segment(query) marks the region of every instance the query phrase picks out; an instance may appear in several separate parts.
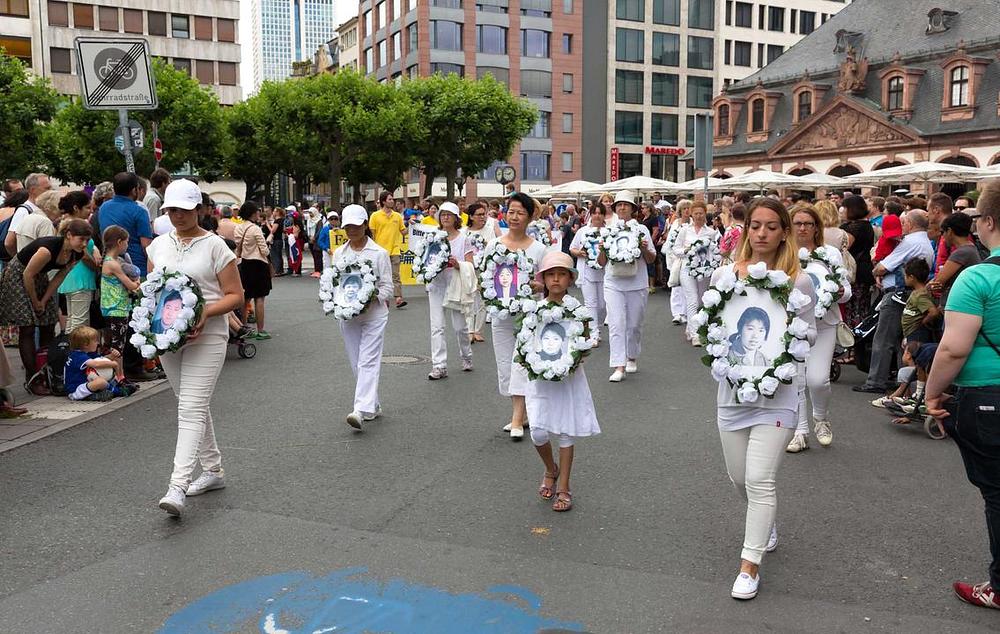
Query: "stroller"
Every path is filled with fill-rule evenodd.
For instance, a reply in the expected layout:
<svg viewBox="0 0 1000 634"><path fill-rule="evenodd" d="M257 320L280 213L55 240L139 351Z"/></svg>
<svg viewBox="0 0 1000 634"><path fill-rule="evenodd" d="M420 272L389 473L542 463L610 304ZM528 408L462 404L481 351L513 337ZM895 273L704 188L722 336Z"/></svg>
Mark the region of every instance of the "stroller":
<svg viewBox="0 0 1000 634"><path fill-rule="evenodd" d="M867 373L870 369L874 335L878 325L880 310L879 308L885 295L881 295L875 303L872 312L861 321L852 331L855 341L854 346L850 348L839 348L835 357L835 365L839 365L836 360L843 357L849 353L853 353L853 364L862 372ZM891 301L905 306L910 291L898 291L891 296ZM890 372L893 376L898 369L898 360L893 357ZM838 366L836 373L838 379L840 374Z"/></svg>
<svg viewBox="0 0 1000 634"><path fill-rule="evenodd" d="M243 325L238 328L234 328L232 322L227 319L227 323L229 327L229 333L228 344L236 346L237 352L240 358L247 359L251 359L255 357L257 351L255 344L248 341L249 336L253 334L254 330L242 321L241 311L238 310L233 312Z"/></svg>

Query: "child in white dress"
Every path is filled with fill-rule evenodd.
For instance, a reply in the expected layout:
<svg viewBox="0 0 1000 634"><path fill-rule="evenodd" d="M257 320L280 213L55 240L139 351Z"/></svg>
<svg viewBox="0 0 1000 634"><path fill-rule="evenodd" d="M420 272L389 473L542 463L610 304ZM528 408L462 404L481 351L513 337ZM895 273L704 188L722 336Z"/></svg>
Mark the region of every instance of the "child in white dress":
<svg viewBox="0 0 1000 634"><path fill-rule="evenodd" d="M526 392L527 418L531 421L530 434L534 445L545 466L545 471L538 494L545 500L555 499L552 509L560 513L572 509L570 478L576 438L599 435L600 429L588 383L582 365L570 375L559 381L529 380ZM577 274L570 256L559 251L549 251L543 258L536 278L544 284L546 301L562 303ZM549 435L554 436L559 446L559 464L555 462ZM590 337L586 331L583 337Z"/></svg>

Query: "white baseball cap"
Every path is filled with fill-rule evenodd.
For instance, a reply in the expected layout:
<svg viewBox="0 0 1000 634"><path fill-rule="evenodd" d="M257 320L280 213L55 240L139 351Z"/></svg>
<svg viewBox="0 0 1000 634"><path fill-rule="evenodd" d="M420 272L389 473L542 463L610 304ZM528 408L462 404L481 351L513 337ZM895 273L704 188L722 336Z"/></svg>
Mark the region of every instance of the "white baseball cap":
<svg viewBox="0 0 1000 634"><path fill-rule="evenodd" d="M286 205L285 211L292 212L298 211L297 210L297 208L293 205L288 205L287 207Z"/></svg>
<svg viewBox="0 0 1000 634"><path fill-rule="evenodd" d="M365 209L361 205L353 204L344 208L342 212L342 225L346 227L352 225L363 225L368 219L368 215Z"/></svg>
<svg viewBox="0 0 1000 634"><path fill-rule="evenodd" d="M194 209L202 203L202 192L196 183L186 179L178 179L169 183L164 194L164 198L161 208L166 209L175 208L189 211Z"/></svg>
<svg viewBox="0 0 1000 634"><path fill-rule="evenodd" d="M334 211L331 211L326 215L327 219L337 218L341 218L338 212Z"/></svg>

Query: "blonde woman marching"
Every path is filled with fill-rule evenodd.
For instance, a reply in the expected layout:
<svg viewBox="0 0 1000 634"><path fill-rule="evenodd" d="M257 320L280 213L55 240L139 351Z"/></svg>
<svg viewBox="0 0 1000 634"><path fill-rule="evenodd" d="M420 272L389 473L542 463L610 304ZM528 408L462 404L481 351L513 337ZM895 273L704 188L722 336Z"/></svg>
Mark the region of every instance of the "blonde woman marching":
<svg viewBox="0 0 1000 634"><path fill-rule="evenodd" d="M656 256L648 229L640 224L637 229L640 235L641 259L628 264L609 264L603 249L598 261L605 267L604 292L607 310L610 351L610 362L613 372L609 378L609 382L621 382L626 375L638 372L637 360L641 351L642 330L648 298L648 282L645 265L653 262ZM638 208L630 191L622 191L616 195L614 208L617 225L622 225L635 218Z"/></svg>
<svg viewBox="0 0 1000 634"><path fill-rule="evenodd" d="M451 254L447 266L427 286L430 311L431 351L432 370L428 375L428 380L437 380L447 378L447 346L445 336L445 321L448 316L458 339L463 372L472 371L472 350L465 318L461 311L444 307L445 295L453 276L461 274L459 270L460 262L473 262L473 249L467 235L461 231L462 222L458 206L454 202L446 201L440 205L438 216L439 227L447 232Z"/></svg>
<svg viewBox="0 0 1000 634"><path fill-rule="evenodd" d="M593 326L597 331L597 339L600 340L600 328L605 322L607 314L606 303L604 292L604 281L605 271L601 268L592 268L588 263L587 246L584 242L584 238L588 236L588 227L598 231L605 226L605 216L598 211L590 214L589 225L576 232L570 246L570 254L577 259L578 279L577 283L581 288L584 298L584 303L592 312L595 319Z"/></svg>
<svg viewBox="0 0 1000 634"><path fill-rule="evenodd" d="M691 204L690 211L691 222L681 227L674 245L674 255L681 259L680 281L686 303L686 315L687 319L686 332L687 337L696 348L702 345L696 329L690 319L700 310L702 294L708 289L710 278L707 276L697 279L692 276L687 263L687 256L694 243L699 239L706 238L718 242L719 234L714 228L707 224L707 205L702 201L696 201Z"/></svg>
<svg viewBox="0 0 1000 634"><path fill-rule="evenodd" d="M759 569L764 554L777 548L776 511L776 474L797 423L798 397L796 384L780 384L772 399L761 398L751 403L738 401L735 391L725 379L718 383L717 416L721 442L728 474L742 499L747 502L744 539L739 573L732 587L731 596L738 599L753 599L757 594L760 581ZM812 284L807 275L801 272L789 214L779 201L762 197L752 201L747 217L747 227L735 256L735 264L721 266L712 276L713 286L723 276L734 275L740 280L746 279L750 265L764 263L770 271L784 271L793 281L795 288L812 299L797 311L797 316L808 325L810 342L815 336L814 299L812 295Z"/></svg>

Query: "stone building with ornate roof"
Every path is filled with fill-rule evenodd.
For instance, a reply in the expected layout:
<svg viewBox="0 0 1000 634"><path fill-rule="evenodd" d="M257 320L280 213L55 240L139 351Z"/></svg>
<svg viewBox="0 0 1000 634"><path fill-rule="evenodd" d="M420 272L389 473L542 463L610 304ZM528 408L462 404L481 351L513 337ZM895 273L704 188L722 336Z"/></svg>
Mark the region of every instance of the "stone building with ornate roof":
<svg viewBox="0 0 1000 634"><path fill-rule="evenodd" d="M713 100L715 175L736 176L759 168L797 175L820 173L839 176L926 160L982 167L1000 163L1000 0L952 0L945 9L939 0L856 0L759 72L731 86Z"/></svg>

